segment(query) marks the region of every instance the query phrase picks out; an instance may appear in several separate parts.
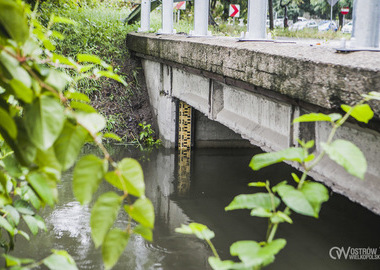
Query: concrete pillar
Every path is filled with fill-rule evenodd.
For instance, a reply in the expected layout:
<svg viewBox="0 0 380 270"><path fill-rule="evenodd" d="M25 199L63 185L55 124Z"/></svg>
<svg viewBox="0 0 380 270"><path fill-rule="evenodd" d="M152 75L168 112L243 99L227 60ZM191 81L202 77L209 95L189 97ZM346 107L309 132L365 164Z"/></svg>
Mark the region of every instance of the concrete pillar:
<svg viewBox="0 0 380 270"><path fill-rule="evenodd" d="M247 31L245 35L245 39L251 40L255 40L266 39L266 25L267 11L267 7L268 1L266 0L249 0L248 5L248 27Z"/></svg>
<svg viewBox="0 0 380 270"><path fill-rule="evenodd" d="M194 3L194 30L189 34L192 36L202 36L211 35L208 31L208 27L209 9L209 0L195 0Z"/></svg>
<svg viewBox="0 0 380 270"><path fill-rule="evenodd" d="M173 29L173 0L162 0L162 29L161 29L157 32L160 34L174 34L175 32Z"/></svg>
<svg viewBox="0 0 380 270"><path fill-rule="evenodd" d="M149 0L142 0L141 3L141 22L140 26L141 26L138 30L138 32L148 32L150 29L150 17L151 5L151 1Z"/></svg>
<svg viewBox="0 0 380 270"><path fill-rule="evenodd" d="M354 0L353 13L353 29L351 43L351 47L358 48L379 48L380 38L380 0Z"/></svg>

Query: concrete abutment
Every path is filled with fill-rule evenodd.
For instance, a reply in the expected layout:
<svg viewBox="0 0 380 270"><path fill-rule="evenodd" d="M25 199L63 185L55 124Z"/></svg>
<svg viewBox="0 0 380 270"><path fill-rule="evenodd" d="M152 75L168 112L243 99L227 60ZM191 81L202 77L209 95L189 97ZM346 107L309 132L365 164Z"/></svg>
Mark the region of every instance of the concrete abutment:
<svg viewBox="0 0 380 270"><path fill-rule="evenodd" d="M175 37L169 45L170 38L161 38L132 34L127 42L129 47L142 61L151 103L157 119L160 135L165 147L176 147L176 128L177 102L183 101L195 109L195 145L206 147L243 147L251 144L259 147L266 151L277 151L293 146L298 146L297 138L316 141L316 152L321 152L320 143L326 141L331 126L327 122L292 124L294 118L309 112L337 112L334 104L353 103L364 93L380 88L379 72L380 62L372 58L362 63L353 63L349 66L338 63L337 56L328 51L329 57L318 61L311 56L307 59L304 54L296 58L285 53L281 56L274 48L270 53L265 46L249 50L226 45L214 47L215 52L205 56L205 52L212 52L215 41L194 40L190 41ZM357 145L367 157L368 167L364 182L355 178L327 157L310 173L316 180L324 182L335 191L343 194L380 215L380 147L379 104L371 104L374 109L376 117L368 126L360 126L350 122L338 131L336 138L346 139ZM149 51L141 51L131 42L143 39ZM231 59L227 56L221 57L220 54L240 56L236 59L236 63L230 63ZM217 60L211 58L212 54L219 59L219 67ZM305 53L305 47L298 50ZM340 85L336 85L336 80L341 81ZM322 72L316 75L317 69ZM301 73L300 66L305 70ZM171 46L170 51L165 46Z"/></svg>

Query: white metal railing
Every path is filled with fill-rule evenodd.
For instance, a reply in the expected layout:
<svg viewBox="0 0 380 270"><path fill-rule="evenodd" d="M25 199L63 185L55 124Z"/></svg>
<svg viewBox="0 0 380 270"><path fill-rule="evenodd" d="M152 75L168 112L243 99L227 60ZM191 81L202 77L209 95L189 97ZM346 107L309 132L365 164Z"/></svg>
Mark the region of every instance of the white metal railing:
<svg viewBox="0 0 380 270"><path fill-rule="evenodd" d="M352 37L350 47L358 49L364 49L379 48L380 40L380 0L354 0L353 13L353 26Z"/></svg>
<svg viewBox="0 0 380 270"><path fill-rule="evenodd" d="M211 32L208 31L208 22L210 1L208 0L195 0L194 3L194 30L190 32L190 36L204 36L211 35Z"/></svg>
<svg viewBox="0 0 380 270"><path fill-rule="evenodd" d="M151 1L149 0L142 0L141 3L141 21L140 28L137 30L140 32L148 32L150 29L150 19L151 5Z"/></svg>
<svg viewBox="0 0 380 270"><path fill-rule="evenodd" d="M357 50L363 49L376 50L380 50L380 0L354 0L353 11L353 27L352 38L350 44L350 48ZM248 0L248 6L247 31L243 36L243 40L264 40L267 38L266 31L267 9L268 0ZM194 29L191 33L191 36L206 36L211 34L208 30L208 21L210 0L194 0ZM173 23L173 0L162 0L162 27L158 33L161 34L174 34ZM150 18L151 0L142 0L141 5L141 26L138 31L144 32L150 30Z"/></svg>

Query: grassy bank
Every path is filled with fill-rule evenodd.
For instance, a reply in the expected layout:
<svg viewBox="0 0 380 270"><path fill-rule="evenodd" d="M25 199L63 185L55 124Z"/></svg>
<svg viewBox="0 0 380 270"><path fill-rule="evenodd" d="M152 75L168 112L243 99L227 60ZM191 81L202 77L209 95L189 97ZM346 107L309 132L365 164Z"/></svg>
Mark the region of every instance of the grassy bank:
<svg viewBox="0 0 380 270"><path fill-rule="evenodd" d="M46 3L41 6L41 13L47 17L52 13L75 21L76 25L62 25L55 29L63 34L65 38L58 41L56 45L58 53L76 59L76 54L91 54L96 55L106 62L112 65L115 73L119 75L128 83L127 87L111 79L103 78L94 80L86 79L79 81L77 86L80 90L89 94L93 106L107 118L107 130L115 133L122 137L125 143L141 144L143 139L140 135L144 130L142 123L152 123L153 121L145 86L140 64L137 60L131 59L125 46L125 39L128 32L137 30L138 25L125 25L123 21L130 12L129 3L121 4L117 2L106 1L92 6L59 6ZM149 138L155 138L153 134Z"/></svg>

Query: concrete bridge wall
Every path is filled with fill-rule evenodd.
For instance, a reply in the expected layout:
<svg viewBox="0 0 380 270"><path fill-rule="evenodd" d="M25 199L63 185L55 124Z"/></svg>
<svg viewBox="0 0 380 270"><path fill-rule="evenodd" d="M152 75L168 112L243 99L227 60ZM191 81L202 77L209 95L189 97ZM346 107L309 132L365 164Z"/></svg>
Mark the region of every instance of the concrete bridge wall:
<svg viewBox="0 0 380 270"><path fill-rule="evenodd" d="M130 34L127 39L128 48L141 58L152 105L156 114L160 133L166 147L173 147L175 143L176 123L176 100L182 100L203 114L210 120L216 121L265 151L275 151L298 145L296 138L316 141L316 152L322 151L318 145L326 140L331 128L329 123L291 124L294 118L309 112L333 112L338 110L340 104L351 104L360 99L360 94L380 89L380 53L358 53L354 55L338 55L329 49L287 44L238 43L229 39L212 38L208 39L191 39L175 36L158 36L147 34ZM322 161L311 174L317 180L322 181L334 190L345 195L375 212L380 214L380 127L378 119L380 108L379 104L371 104L375 111L376 119L366 126L360 126L354 123L348 123L338 131L336 138L342 138L352 141L365 153L369 167L364 181L354 178L326 157ZM237 137L217 125L208 133L206 124L202 136L215 133L219 136L210 135L210 139L240 141Z"/></svg>

